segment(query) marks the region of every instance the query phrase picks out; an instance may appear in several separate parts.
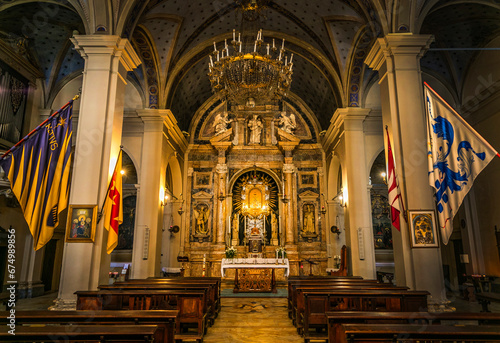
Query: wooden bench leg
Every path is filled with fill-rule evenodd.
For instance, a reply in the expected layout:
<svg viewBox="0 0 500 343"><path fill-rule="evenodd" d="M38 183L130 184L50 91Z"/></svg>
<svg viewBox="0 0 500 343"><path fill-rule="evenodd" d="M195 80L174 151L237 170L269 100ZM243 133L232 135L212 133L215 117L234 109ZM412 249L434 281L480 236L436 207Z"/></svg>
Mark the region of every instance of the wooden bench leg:
<svg viewBox="0 0 500 343"><path fill-rule="evenodd" d="M492 312L490 311L489 311L488 306L490 303L490 301L483 299L479 300L479 301L482 306L482 308L481 312Z"/></svg>

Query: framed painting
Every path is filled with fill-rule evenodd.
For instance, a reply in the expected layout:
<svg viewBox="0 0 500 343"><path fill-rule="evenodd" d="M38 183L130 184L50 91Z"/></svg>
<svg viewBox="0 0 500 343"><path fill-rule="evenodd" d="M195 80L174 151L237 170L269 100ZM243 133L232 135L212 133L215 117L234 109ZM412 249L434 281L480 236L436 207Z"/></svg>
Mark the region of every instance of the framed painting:
<svg viewBox="0 0 500 343"><path fill-rule="evenodd" d="M299 183L299 188L310 188L308 187L316 188L317 186L317 173L315 172L300 172L298 177Z"/></svg>
<svg viewBox="0 0 500 343"><path fill-rule="evenodd" d="M97 205L69 205L68 210L68 217L66 231L66 242L83 243L90 243L94 242L97 216Z"/></svg>
<svg viewBox="0 0 500 343"><path fill-rule="evenodd" d="M410 228L411 244L413 248L418 248L439 247L439 241L436 227L436 223L435 212L432 210L409 210L409 220Z"/></svg>
<svg viewBox="0 0 500 343"><path fill-rule="evenodd" d="M194 183L193 188L211 188L212 186L212 174L209 172L195 172L194 175Z"/></svg>

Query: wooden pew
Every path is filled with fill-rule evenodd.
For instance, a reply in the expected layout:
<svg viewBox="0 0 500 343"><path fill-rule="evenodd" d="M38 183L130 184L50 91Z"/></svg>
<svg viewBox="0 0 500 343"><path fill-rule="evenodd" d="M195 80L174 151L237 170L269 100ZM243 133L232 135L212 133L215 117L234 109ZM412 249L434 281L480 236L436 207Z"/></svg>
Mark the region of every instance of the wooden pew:
<svg viewBox="0 0 500 343"><path fill-rule="evenodd" d="M371 342L384 343L390 343L403 341L408 342L413 342L417 341L429 343L434 342L441 342L445 341L450 342L456 341L461 342L500 342L499 328L494 326L462 326L432 325L423 330L421 325L391 324L386 325L372 324L344 324L339 327L337 337L339 338L335 343L348 343L360 342L367 343Z"/></svg>
<svg viewBox="0 0 500 343"><path fill-rule="evenodd" d="M300 318L305 342L307 342L311 339L327 339L327 322L325 313L331 311L388 311L409 312L413 311L418 312L427 310L427 296L431 293L424 291L393 290L389 288L387 289L361 290L357 289L340 289L307 291L303 292L304 300L305 304L304 311ZM310 333L311 328L316 329L316 333Z"/></svg>
<svg viewBox="0 0 500 343"><path fill-rule="evenodd" d="M151 325L122 325L118 326L106 325L58 325L54 326L35 327L31 326L16 326L15 335L8 334L9 327L5 326L0 326L0 342L22 342L26 343L39 342L103 342L138 343L140 342L147 343L157 342L160 336L157 326Z"/></svg>
<svg viewBox="0 0 500 343"><path fill-rule="evenodd" d="M288 298L288 306L289 316L295 324L297 316L297 308L299 307L303 309L304 299L299 299L302 295L301 290L306 289L310 290L315 289L338 288L347 287L352 288L352 287L360 289L365 288L390 288L395 286L387 284L381 284L373 280L368 280L352 282L323 280L318 282L311 281L301 282L295 282L290 284Z"/></svg>
<svg viewBox="0 0 500 343"><path fill-rule="evenodd" d="M175 282L161 283L151 283L144 280L144 283L136 282L131 283L125 282L116 283L112 285L102 285L97 287L101 290L171 290L196 290L205 292L207 296L205 296L207 303L206 307L209 319L206 323L212 326L217 315L215 308L216 306L214 302L214 293L215 289L212 285L187 283L183 282L179 283Z"/></svg>
<svg viewBox="0 0 500 343"><path fill-rule="evenodd" d="M305 309L305 305L304 292L318 291L341 290L389 290L404 291L408 290L408 287L401 287L389 286L386 284L378 284L378 283L359 285L345 284L338 284L315 286L300 286L295 289L295 297L293 300L292 319L293 325L300 324L300 321L296 321L298 320Z"/></svg>
<svg viewBox="0 0 500 343"><path fill-rule="evenodd" d="M42 310L38 311L16 311L16 325L36 324L84 325L157 325L160 337L157 338L159 343L174 343L174 339L176 320L178 316L178 310L133 311L55 311ZM9 322L8 318L9 312L5 311L0 313L0 324L7 325Z"/></svg>
<svg viewBox="0 0 500 343"><path fill-rule="evenodd" d="M167 285L171 284L188 285L194 285L198 286L205 285L209 287L209 302L215 304L214 311L215 309L215 318L220 311L220 296L221 282L220 278L211 278L207 279L201 278L149 278L147 279L131 279L127 281L121 282L115 282L113 285L117 286L120 285L155 284Z"/></svg>
<svg viewBox="0 0 500 343"><path fill-rule="evenodd" d="M339 326L345 324L377 324L381 325L392 324L420 324L422 329L429 325L444 324L448 325L452 324L455 325L459 324L466 325L500 325L500 314L486 313L460 313L454 312L440 313L418 312L375 312L353 311L335 311L331 312L326 312L326 316L328 323L328 341L332 343L342 340L336 336L339 330Z"/></svg>
<svg viewBox="0 0 500 343"><path fill-rule="evenodd" d="M187 277L150 277L146 279L148 280L156 282L170 281L168 280L175 281L188 281L198 283L207 283L214 284L216 291L216 295L217 313L219 313L221 308L220 307L220 303L221 281L221 277L198 277L191 276ZM134 281L139 279L133 279L128 281Z"/></svg>
<svg viewBox="0 0 500 343"><path fill-rule="evenodd" d="M207 313L206 302L206 292L194 290L101 290L99 291L78 291L74 293L77 295L77 310L178 310L179 314L177 318L175 339L190 339L201 341L206 330L205 326ZM196 325L196 332L186 333L185 330L191 325Z"/></svg>
<svg viewBox="0 0 500 343"><path fill-rule="evenodd" d="M290 280L288 282L288 307L289 317L292 318L292 312L294 307L295 301L295 290L297 286L304 285L324 285L345 283L346 284L360 284L358 285L367 284L372 284L377 283L377 280L364 280L360 278L329 277L313 277L311 278L305 278Z"/></svg>

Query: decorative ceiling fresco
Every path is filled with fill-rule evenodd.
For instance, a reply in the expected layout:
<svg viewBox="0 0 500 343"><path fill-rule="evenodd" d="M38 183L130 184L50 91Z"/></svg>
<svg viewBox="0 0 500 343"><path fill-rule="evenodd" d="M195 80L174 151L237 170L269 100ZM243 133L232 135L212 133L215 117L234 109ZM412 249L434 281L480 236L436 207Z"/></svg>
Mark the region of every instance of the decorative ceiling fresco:
<svg viewBox="0 0 500 343"><path fill-rule="evenodd" d="M69 38L76 30L81 34L114 34L129 38L143 61L141 66L129 74L130 81L138 90L146 107L171 109L182 130L188 131L196 111L213 97L208 76L208 56L213 50L213 41L221 42L231 38L232 30L242 30L241 0L115 0L98 2L86 0L47 0L43 1L23 0L0 0L0 39L33 64L44 76L44 93L46 105L50 106L58 91L69 81L81 74L85 62L72 48ZM253 26L263 29L265 44L284 39L288 54L294 53L294 69L290 92L310 109L322 129L326 129L335 110L340 107L362 106L367 91L376 81L376 74L365 66L364 59L375 39L391 32L431 33L435 35L435 42L421 61L422 70L441 80L459 100L467 70L477 53L473 48L484 47L500 31L500 4L493 0L466 2L455 0L424 0L401 2L374 0L312 0L308 1L256 0L262 8ZM436 50L451 48L459 50Z"/></svg>

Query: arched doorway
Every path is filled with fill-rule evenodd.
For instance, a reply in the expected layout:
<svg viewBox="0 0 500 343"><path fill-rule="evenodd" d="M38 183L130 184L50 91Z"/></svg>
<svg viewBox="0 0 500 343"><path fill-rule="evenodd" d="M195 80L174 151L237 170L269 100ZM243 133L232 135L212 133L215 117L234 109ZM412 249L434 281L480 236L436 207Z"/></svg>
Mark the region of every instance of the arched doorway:
<svg viewBox="0 0 500 343"><path fill-rule="evenodd" d="M392 234L392 228L388 198L388 191L386 177L385 151L383 149L379 154L375 160L370 171L371 189L370 191L371 201L372 223L375 247L375 258L378 279L392 280L394 276L394 260Z"/></svg>

